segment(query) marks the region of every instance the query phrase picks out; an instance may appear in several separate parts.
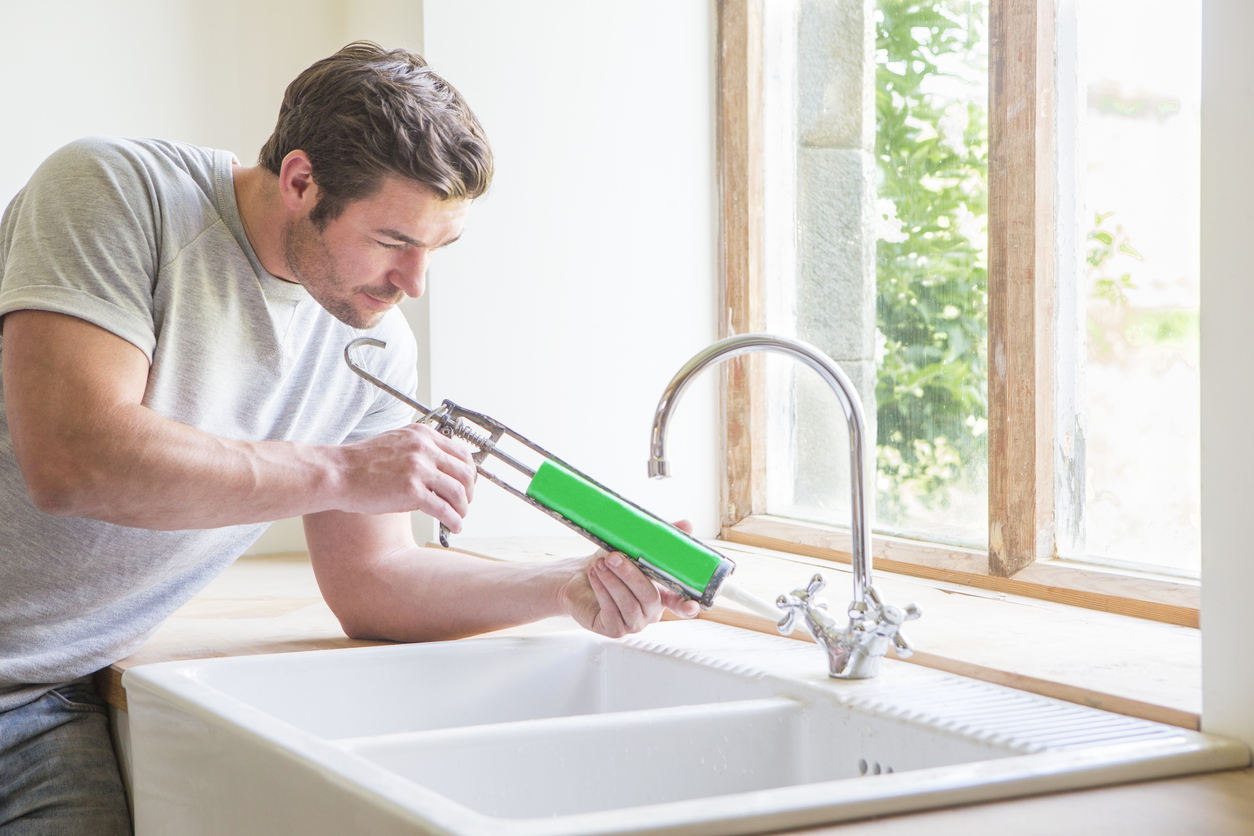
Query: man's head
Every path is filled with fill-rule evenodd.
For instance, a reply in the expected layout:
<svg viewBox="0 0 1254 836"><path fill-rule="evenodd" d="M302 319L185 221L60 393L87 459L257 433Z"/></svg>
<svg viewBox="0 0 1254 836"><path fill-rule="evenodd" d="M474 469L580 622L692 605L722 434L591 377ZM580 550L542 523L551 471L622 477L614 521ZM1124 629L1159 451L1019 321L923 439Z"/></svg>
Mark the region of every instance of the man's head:
<svg viewBox="0 0 1254 836"><path fill-rule="evenodd" d="M482 128L459 94L413 53L357 41L305 70L287 89L274 134L262 149L259 166L278 176L278 195L286 210L278 232L283 269L274 273L302 284L319 303L340 320L356 328L371 328L400 298L422 294L430 253L459 238L470 203L487 190L492 174L492 155Z"/></svg>
<svg viewBox="0 0 1254 836"><path fill-rule="evenodd" d="M300 149L308 156L320 198L309 219L321 229L338 216L349 202L372 196L389 174L428 186L443 200L473 200L487 191L493 172L492 154L483 129L458 92L428 67L422 56L403 50L385 50L373 43L355 42L304 70L286 89L275 131L260 152L259 165L278 176L286 155Z"/></svg>

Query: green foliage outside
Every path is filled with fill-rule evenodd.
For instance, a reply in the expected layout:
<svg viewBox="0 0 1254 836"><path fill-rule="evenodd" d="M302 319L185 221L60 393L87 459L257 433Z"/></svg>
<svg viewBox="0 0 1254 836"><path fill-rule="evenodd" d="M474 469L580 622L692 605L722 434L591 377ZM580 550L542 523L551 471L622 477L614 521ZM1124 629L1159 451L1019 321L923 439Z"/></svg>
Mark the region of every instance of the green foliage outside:
<svg viewBox="0 0 1254 836"><path fill-rule="evenodd" d="M1119 253L1140 260L1141 254L1131 246L1129 238L1120 224L1111 232L1106 223L1114 213L1097 213L1095 217L1094 226L1087 236L1088 244L1086 256L1088 274L1093 284L1092 296L1123 308L1127 306L1126 290L1135 288L1129 272L1117 276L1107 275L1105 265Z"/></svg>
<svg viewBox="0 0 1254 836"><path fill-rule="evenodd" d="M1192 360L1196 363L1200 329L1200 318L1197 310L1165 310L1161 311L1134 311L1129 316L1124 337L1131 346L1135 348L1147 344L1173 346L1189 352Z"/></svg>
<svg viewBox="0 0 1254 836"><path fill-rule="evenodd" d="M1116 222L1111 229L1113 213L1096 213L1093 227L1087 235L1087 275L1090 285L1090 299L1105 302L1106 306L1089 306L1087 327L1090 361L1113 362L1130 352L1149 346L1169 347L1178 351L1196 365L1199 346L1199 315L1196 309L1143 310L1129 307L1126 291L1136 289L1131 272L1120 272L1116 267L1120 255L1141 261L1143 256L1132 244L1130 235Z"/></svg>
<svg viewBox="0 0 1254 836"><path fill-rule="evenodd" d="M986 40L987 0L880 0L877 27L877 191L882 218L889 228L877 245L878 304L877 317L883 356L877 380L877 518L891 524L907 514L907 495L929 508L947 507L952 490L962 484L981 492L987 478L987 274L986 245L988 136L985 98L981 91L971 96L968 83L987 76ZM900 230L892 230L894 215L901 223Z"/></svg>

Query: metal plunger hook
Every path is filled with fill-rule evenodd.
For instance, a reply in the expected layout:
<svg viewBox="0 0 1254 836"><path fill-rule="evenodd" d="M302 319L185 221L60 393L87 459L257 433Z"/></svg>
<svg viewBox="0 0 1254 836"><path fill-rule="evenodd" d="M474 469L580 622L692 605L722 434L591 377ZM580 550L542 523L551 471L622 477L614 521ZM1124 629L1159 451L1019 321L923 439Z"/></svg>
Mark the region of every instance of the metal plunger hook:
<svg viewBox="0 0 1254 836"><path fill-rule="evenodd" d="M395 389L371 374L355 363L350 352L359 345L368 345L381 348L386 348L386 342L372 337L359 337L349 342L344 351L345 362L353 372L370 383L417 410L422 416L418 423L426 421L436 410L432 410L418 402L411 397Z"/></svg>

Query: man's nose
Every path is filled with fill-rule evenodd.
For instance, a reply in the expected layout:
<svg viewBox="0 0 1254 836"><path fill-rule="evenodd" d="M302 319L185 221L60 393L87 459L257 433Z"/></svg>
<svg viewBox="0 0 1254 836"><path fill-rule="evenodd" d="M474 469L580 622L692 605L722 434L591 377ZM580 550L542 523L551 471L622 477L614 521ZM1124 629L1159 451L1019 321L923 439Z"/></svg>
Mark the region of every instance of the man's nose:
<svg viewBox="0 0 1254 836"><path fill-rule="evenodd" d="M414 247L403 251L402 257L394 267L391 276L393 284L400 289L408 296L414 298L421 296L425 289L425 277L429 261L429 255L427 250Z"/></svg>

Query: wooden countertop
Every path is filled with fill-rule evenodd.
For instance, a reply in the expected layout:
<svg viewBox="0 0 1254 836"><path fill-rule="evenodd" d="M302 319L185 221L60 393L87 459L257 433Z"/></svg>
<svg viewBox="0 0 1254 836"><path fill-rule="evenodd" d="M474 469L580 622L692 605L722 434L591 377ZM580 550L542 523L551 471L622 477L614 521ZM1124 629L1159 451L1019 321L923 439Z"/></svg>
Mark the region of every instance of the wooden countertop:
<svg viewBox="0 0 1254 836"><path fill-rule="evenodd" d="M279 653L388 644L384 642L349 639L322 598L306 553L242 557L170 618L134 654L95 674L96 689L109 703L120 710L126 710L126 694L121 682L122 673L130 667L160 662ZM551 619L530 625L502 631L498 634L529 634L559 629L579 629L572 619Z"/></svg>
<svg viewBox="0 0 1254 836"><path fill-rule="evenodd" d="M921 813L812 829L803 833L875 836L1001 834L1111 833L1144 836L1191 833L1231 836L1254 833L1254 768ZM243 557L163 625L138 652L96 675L97 688L113 706L126 710L121 673L131 666L163 661L287 652L378 644L348 639L320 595L306 555ZM1080 682L1109 707L1142 716L1166 711L1162 719L1190 726L1195 688L1190 682L1159 687L1163 677L1138 658L1125 658L1115 649L1114 677L1101 670L1073 670L1045 652L1065 642L1069 618L1089 619L1038 604L1051 620L1052 630L1031 640L1031 625L1020 628L1025 637L1000 627L998 642L1006 644L1007 632L1030 646L1018 648L1020 655L1040 660L1022 671L1008 673L1010 685L1018 678L1032 690L1062 689L1053 695L1093 703L1090 693L1076 694ZM993 670L997 649L973 654L976 661L954 661L956 638L929 645L928 634L916 627L911 636L936 667L971 666L978 677L992 679L1008 675ZM502 541L470 544L477 553L512 559L544 559L569 547L561 545ZM737 553L737 578L750 589L768 582L774 557ZM1194 638L1186 629L1142 623L1155 633L1154 642L1175 642L1177 653L1187 654ZM889 600L922 597L919 586L898 590L899 581L910 587L912 579L890 579L880 574L876 582ZM553 619L503 632L524 634L576 628L570 619ZM715 609L714 619L758 629L753 617ZM1120 642L1117 622L1099 625ZM936 615L937 601L924 602L925 613Z"/></svg>

